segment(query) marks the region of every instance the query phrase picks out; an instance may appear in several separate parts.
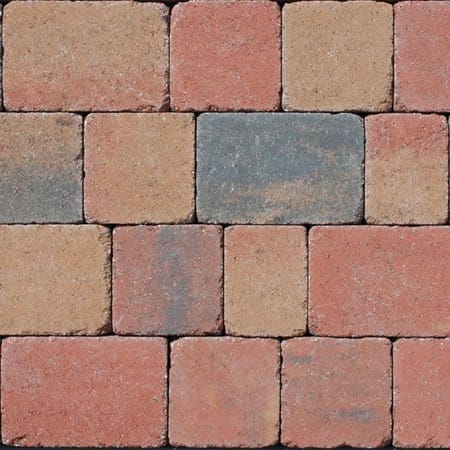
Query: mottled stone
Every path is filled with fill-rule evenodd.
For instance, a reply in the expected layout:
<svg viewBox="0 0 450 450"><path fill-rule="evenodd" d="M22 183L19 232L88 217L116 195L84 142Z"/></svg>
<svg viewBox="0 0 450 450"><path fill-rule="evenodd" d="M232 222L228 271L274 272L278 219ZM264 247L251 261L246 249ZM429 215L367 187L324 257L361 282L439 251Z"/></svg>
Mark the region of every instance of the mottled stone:
<svg viewBox="0 0 450 450"><path fill-rule="evenodd" d="M280 8L276 2L266 1L195 1L175 5L171 15L170 56L170 84L171 106L173 110L222 110L260 110L269 111L278 109L280 102L281 72L280 27Z"/></svg>
<svg viewBox="0 0 450 450"><path fill-rule="evenodd" d="M280 351L278 341L269 339L248 339L225 337L211 338L186 338L173 342L171 350L171 364L169 386L169 441L172 446L203 447L245 447L256 448L274 445L278 440L279 418L279 379Z"/></svg>
<svg viewBox="0 0 450 450"><path fill-rule="evenodd" d="M110 330L110 232L104 227L88 225L73 226L69 225L22 225L10 226L2 225L0 229L0 315L0 335L67 334L83 334L92 335L105 333Z"/></svg>
<svg viewBox="0 0 450 450"><path fill-rule="evenodd" d="M357 223L362 217L364 140L362 120L356 116L348 114L330 115L326 114L266 113L228 113L220 114L206 113L199 117L197 124L197 211L198 219L205 222L279 224L288 223Z"/></svg>
<svg viewBox="0 0 450 450"><path fill-rule="evenodd" d="M0 223L43 223L47 222L61 223L78 222L82 220L82 118L71 114L54 114L34 113L26 114L0 113Z"/></svg>
<svg viewBox="0 0 450 450"><path fill-rule="evenodd" d="M87 117L85 124L85 211L87 220L91 222L128 224L129 223L174 223L191 221L194 211L195 180L194 176L195 158L195 122L192 114L143 114L121 113L123 114L92 114Z"/></svg>
<svg viewBox="0 0 450 450"><path fill-rule="evenodd" d="M363 339L299 338L282 342L283 366L282 371L281 416L282 429L281 441L284 445L304 448L311 447L325 448L330 447L356 447L363 448L382 447L388 445L391 439L391 348L389 340L373 338Z"/></svg>
<svg viewBox="0 0 450 450"><path fill-rule="evenodd" d="M7 338L2 344L1 394L2 398L2 440L6 445L48 447L161 447L166 443L167 347L165 340L160 338L119 338L115 337L89 338L28 338Z"/></svg>
<svg viewBox="0 0 450 450"><path fill-rule="evenodd" d="M283 46L283 106L285 110L318 111L384 111L391 109L392 99L393 15L392 6L382 2L362 1L339 2L335 1L302 1L284 5L282 38Z"/></svg>
<svg viewBox="0 0 450 450"><path fill-rule="evenodd" d="M125 110L144 111L165 110L168 104L168 9L164 4L124 1L76 1L72 2L50 1L18 1L9 3L5 8L3 38L4 52L4 101L6 109L14 110L75 111L110 111Z"/></svg>
<svg viewBox="0 0 450 450"><path fill-rule="evenodd" d="M450 279L448 269L448 260L450 252L450 227L391 227L371 226L343 227L315 227L310 232L309 253L309 329L313 334L331 336L450 336Z"/></svg>
<svg viewBox="0 0 450 450"><path fill-rule="evenodd" d="M251 336L290 336L304 334L306 327L307 305L307 262L306 231L304 227L296 226L234 226L226 228L225 237L225 323L227 334Z"/></svg>
<svg viewBox="0 0 450 450"><path fill-rule="evenodd" d="M218 334L222 329L222 229L218 226L196 225L163 226L120 227L115 229L113 237L113 312L115 332L121 334L156 335L187 335Z"/></svg>
<svg viewBox="0 0 450 450"><path fill-rule="evenodd" d="M395 4L395 44L394 65L395 69L394 106L397 111L415 111L446 112L450 111L450 14L450 2L444 1L406 1Z"/></svg>
<svg viewBox="0 0 450 450"><path fill-rule="evenodd" d="M381 114L367 117L365 123L366 134L365 187L365 215L367 223L388 224L446 224L448 216L448 151L449 147L447 121L445 116L412 114Z"/></svg>
<svg viewBox="0 0 450 450"><path fill-rule="evenodd" d="M407 448L450 448L450 339L401 339L394 343L393 361L394 365L393 392L393 411L394 427L393 446Z"/></svg>

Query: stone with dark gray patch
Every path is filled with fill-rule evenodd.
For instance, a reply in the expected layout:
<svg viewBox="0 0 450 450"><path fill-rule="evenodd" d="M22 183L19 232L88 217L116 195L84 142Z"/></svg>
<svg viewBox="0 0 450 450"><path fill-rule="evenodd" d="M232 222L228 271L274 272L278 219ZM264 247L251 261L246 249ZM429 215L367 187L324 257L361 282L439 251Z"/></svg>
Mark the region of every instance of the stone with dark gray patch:
<svg viewBox="0 0 450 450"><path fill-rule="evenodd" d="M288 447L310 448L334 448L343 446L365 448L383 447L391 441L391 345L389 340L384 338L342 339L307 337L285 340L282 344L281 434L281 444Z"/></svg>
<svg viewBox="0 0 450 450"><path fill-rule="evenodd" d="M218 226L202 225L162 225L156 226L121 227L115 228L113 243L113 301L114 331L119 334L146 335L190 335L219 334L223 327L222 298L222 228Z"/></svg>
<svg viewBox="0 0 450 450"><path fill-rule="evenodd" d="M0 223L67 223L80 222L82 218L82 118L72 114L62 114L31 113L27 114L4 113L0 115Z"/></svg>
<svg viewBox="0 0 450 450"><path fill-rule="evenodd" d="M229 113L221 114L207 113L199 116L197 131L197 213L199 221L217 223L268 223L275 224L308 223L314 224L357 223L362 219L363 195L364 136L362 119L353 114L269 113Z"/></svg>

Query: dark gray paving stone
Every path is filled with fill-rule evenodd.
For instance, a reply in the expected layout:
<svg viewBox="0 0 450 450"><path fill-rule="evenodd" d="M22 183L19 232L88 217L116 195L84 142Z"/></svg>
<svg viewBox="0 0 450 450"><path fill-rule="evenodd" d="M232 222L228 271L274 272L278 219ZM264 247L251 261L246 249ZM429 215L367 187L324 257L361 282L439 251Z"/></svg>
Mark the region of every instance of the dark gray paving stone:
<svg viewBox="0 0 450 450"><path fill-rule="evenodd" d="M197 124L197 215L200 222L227 223L265 223L282 224L298 223L313 224L358 223L363 217L363 189L364 135L362 119L352 114L274 113L207 113L199 116Z"/></svg>

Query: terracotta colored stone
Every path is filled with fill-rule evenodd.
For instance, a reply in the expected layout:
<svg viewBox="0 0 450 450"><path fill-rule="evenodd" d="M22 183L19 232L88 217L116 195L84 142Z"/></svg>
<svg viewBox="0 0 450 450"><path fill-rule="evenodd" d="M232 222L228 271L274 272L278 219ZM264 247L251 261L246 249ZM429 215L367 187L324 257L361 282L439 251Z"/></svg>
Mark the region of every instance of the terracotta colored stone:
<svg viewBox="0 0 450 450"><path fill-rule="evenodd" d="M85 125L85 213L88 221L106 223L166 223L191 221L194 211L195 124L193 116L188 114L92 114L87 117Z"/></svg>
<svg viewBox="0 0 450 450"><path fill-rule="evenodd" d="M397 447L426 448L450 447L450 339L402 339L394 343L394 395L393 399L394 435L394 443Z"/></svg>
<svg viewBox="0 0 450 450"><path fill-rule="evenodd" d="M165 340L156 338L148 339L108 337L98 338L30 338L9 338L2 343L2 437L5 444L20 446L68 447L72 446L87 447L127 446L144 447L164 445L166 438L166 384L167 348Z"/></svg>
<svg viewBox="0 0 450 450"><path fill-rule="evenodd" d="M275 444L278 439L279 415L279 345L276 340L221 337L222 338L187 338L175 341L172 345L169 390L169 441L172 446L204 447L262 447Z"/></svg>
<svg viewBox="0 0 450 450"><path fill-rule="evenodd" d="M393 35L392 31L393 13L391 6L381 2L366 2L304 1L284 5L283 13L283 109L288 110L317 111L346 111L350 110L373 111L388 111L391 107Z"/></svg>
<svg viewBox="0 0 450 450"><path fill-rule="evenodd" d="M282 342L283 365L282 372L281 413L282 429L281 440L284 445L299 447L331 447L348 446L364 448L371 447L382 447L390 443L391 435L391 347L388 339L360 339L298 338Z"/></svg>
<svg viewBox="0 0 450 450"><path fill-rule="evenodd" d="M162 4L155 3L94 1L67 2L49 1L23 2L10 2L5 9L3 42L4 48L4 100L6 109L19 110L76 111L107 110L131 110L146 111L161 110L168 107L168 8Z"/></svg>
<svg viewBox="0 0 450 450"><path fill-rule="evenodd" d="M0 223L57 222L78 222L82 220L82 118L71 114L49 114L35 113L26 114L0 113Z"/></svg>
<svg viewBox="0 0 450 450"><path fill-rule="evenodd" d="M450 111L450 26L450 3L446 1L406 1L395 4L395 49L394 60L395 72L394 105L396 110L403 111Z"/></svg>
<svg viewBox="0 0 450 450"><path fill-rule="evenodd" d="M359 222L363 216L363 184L364 140L363 121L357 116L349 114L246 113L204 113L197 120L197 161L196 172L197 190L196 213L199 221L232 224L330 224Z"/></svg>
<svg viewBox="0 0 450 450"><path fill-rule="evenodd" d="M333 336L450 336L450 278L448 274L448 256L450 252L450 227L385 227L369 226L343 227L317 227L310 230L309 293L309 329L313 334Z"/></svg>
<svg viewBox="0 0 450 450"><path fill-rule="evenodd" d="M304 227L288 226L236 226L225 229L225 325L228 334L252 336L289 336L305 334L306 326L307 304L307 262L306 231Z"/></svg>
<svg viewBox="0 0 450 450"><path fill-rule="evenodd" d="M109 230L99 226L16 225L18 226L0 226L0 316L0 335L52 334L101 334L110 330L110 270L109 266L110 244Z"/></svg>
<svg viewBox="0 0 450 450"><path fill-rule="evenodd" d="M275 2L265 1L197 1L178 4L173 8L171 18L170 53L170 88L172 109L180 111L205 110L257 110L268 111L278 109L280 101L281 67L280 40L280 8Z"/></svg>
<svg viewBox="0 0 450 450"><path fill-rule="evenodd" d="M366 117L366 138L365 215L367 223L390 224L442 224L447 222L448 214L448 133L446 117L435 115L405 114L385 114Z"/></svg>
<svg viewBox="0 0 450 450"><path fill-rule="evenodd" d="M179 225L167 226L118 227L114 230L113 271L113 312L115 333L123 334L154 335L217 334L222 330L222 230L220 226L195 225Z"/></svg>

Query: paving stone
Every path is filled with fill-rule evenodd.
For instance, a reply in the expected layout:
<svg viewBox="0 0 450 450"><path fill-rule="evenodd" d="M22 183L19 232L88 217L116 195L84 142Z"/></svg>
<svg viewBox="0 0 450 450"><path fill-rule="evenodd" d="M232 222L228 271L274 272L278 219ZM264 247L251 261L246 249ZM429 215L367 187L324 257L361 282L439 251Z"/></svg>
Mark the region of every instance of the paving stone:
<svg viewBox="0 0 450 450"><path fill-rule="evenodd" d="M281 27L280 8L276 2L266 1L195 1L176 4L171 13L170 61L170 78L171 108L177 111L252 110L270 111L279 109L281 80Z"/></svg>
<svg viewBox="0 0 450 450"><path fill-rule="evenodd" d="M367 117L365 121L366 129L365 215L367 223L386 224L446 224L448 217L448 150L449 146L447 121L445 116L413 114L382 114Z"/></svg>
<svg viewBox="0 0 450 450"><path fill-rule="evenodd" d="M134 223L167 223L190 222L194 214L195 178L195 122L192 114L157 113L153 114L138 113L108 114L89 114L85 122L85 210L87 221L92 222L121 224Z"/></svg>
<svg viewBox="0 0 450 450"><path fill-rule="evenodd" d="M445 448L450 446L450 339L400 339L394 343L393 359L394 363L393 396L394 440L393 445L398 447L421 448Z"/></svg>
<svg viewBox="0 0 450 450"><path fill-rule="evenodd" d="M200 116L197 123L197 217L201 222L279 224L304 223L352 223L360 221L362 217L364 141L362 119L350 114L330 115L326 114L266 113L225 113L221 114L207 113Z"/></svg>
<svg viewBox="0 0 450 450"><path fill-rule="evenodd" d="M100 226L88 225L2 225L0 229L0 315L0 335L82 334L93 335L103 334L111 330L110 267L110 235L108 229Z"/></svg>
<svg viewBox="0 0 450 450"><path fill-rule="evenodd" d="M397 111L411 111L450 112L450 62L450 3L446 1L407 1L398 3L394 6L395 14L395 48L394 63L395 69L394 106Z"/></svg>
<svg viewBox="0 0 450 450"><path fill-rule="evenodd" d="M82 203L82 117L70 114L58 114L32 113L26 114L0 113L0 223L62 223L79 222L83 220Z"/></svg>
<svg viewBox="0 0 450 450"><path fill-rule="evenodd" d="M201 447L241 447L256 448L274 445L278 441L279 423L279 395L280 391L279 378L280 350L278 341L271 339L249 339L226 337L192 338L189 337L172 342L169 388L169 441L172 446Z"/></svg>
<svg viewBox="0 0 450 450"><path fill-rule="evenodd" d="M224 307L226 331L229 334L251 336L291 336L304 334L306 330L307 312L307 248L305 228L300 226L234 226L226 228L225 236L225 303Z"/></svg>
<svg viewBox="0 0 450 450"><path fill-rule="evenodd" d="M2 382L1 386L2 402L2 433L3 443L16 446L37 447L156 447L166 444L167 348L165 340L160 338L91 337L87 338L46 338L27 337L23 338L9 338L2 343Z"/></svg>
<svg viewBox="0 0 450 450"><path fill-rule="evenodd" d="M218 226L198 225L120 227L115 228L113 237L113 312L115 333L123 334L154 335L187 335L217 334L222 331L223 323L222 303L223 295L222 228Z"/></svg>
<svg viewBox="0 0 450 450"><path fill-rule="evenodd" d="M284 445L304 448L355 447L363 448L382 447L388 445L391 439L391 345L388 339L343 339L321 338L297 338L282 342L283 365L282 370L281 417L282 425L281 440Z"/></svg>
<svg viewBox="0 0 450 450"><path fill-rule="evenodd" d="M314 227L309 234L309 329L314 335L337 336L402 336L406 337L423 336L450 336L450 278L448 274L448 256L450 252L450 228L442 226L416 227L396 227L368 226L342 227Z"/></svg>
<svg viewBox="0 0 450 450"><path fill-rule="evenodd" d="M164 4L123 1L78 1L74 2L46 1L26 2L18 1L9 3L5 8L3 36L4 54L4 103L7 110L58 111L115 111L120 110L151 111L168 109L168 9Z"/></svg>
<svg viewBox="0 0 450 450"><path fill-rule="evenodd" d="M362 1L338 2L334 1L302 1L283 5L283 109L288 110L315 111L386 111L392 107L392 87L393 69L392 65L393 45L393 7L383 2Z"/></svg>

